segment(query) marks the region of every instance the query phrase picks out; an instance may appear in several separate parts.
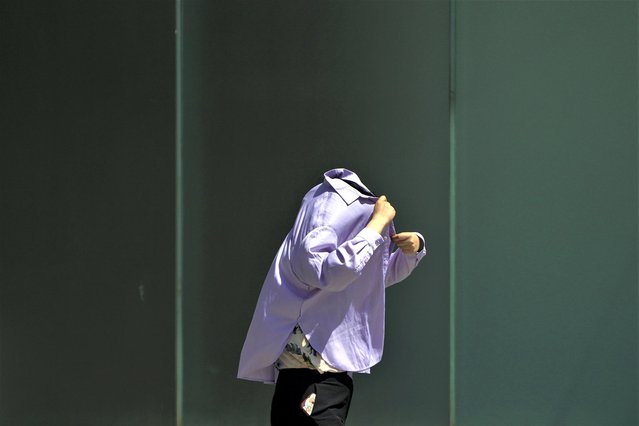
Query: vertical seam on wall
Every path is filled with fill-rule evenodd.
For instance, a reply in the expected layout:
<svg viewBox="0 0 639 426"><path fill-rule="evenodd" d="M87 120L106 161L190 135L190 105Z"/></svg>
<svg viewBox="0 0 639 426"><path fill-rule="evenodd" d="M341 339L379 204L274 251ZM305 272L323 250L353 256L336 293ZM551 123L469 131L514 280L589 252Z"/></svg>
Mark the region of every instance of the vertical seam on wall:
<svg viewBox="0 0 639 426"><path fill-rule="evenodd" d="M639 166L639 90L636 94L637 96L637 142L636 147L638 148L636 155L637 163ZM636 62L637 70L637 81L639 81L639 30L635 27L636 34L637 64ZM637 245L637 250L639 253L639 213L637 216L637 233L636 237ZM635 2L635 19L639 18L639 2ZM639 204L639 172L636 179L637 187L637 199ZM639 262L637 262L637 276L639 276ZM639 402L637 405L637 416L639 419ZM636 367L639 372L639 359L638 357ZM637 302L639 306L639 295L638 293ZM636 319L639 321L639 314ZM636 204L635 208L639 207ZM639 394L637 400L639 401Z"/></svg>
<svg viewBox="0 0 639 426"><path fill-rule="evenodd" d="M175 226L175 269L176 273L175 282L175 380L176 426L183 426L183 340L182 301L183 279L183 179L182 156L183 150L182 91L182 43L183 39L182 30L182 0L176 0L175 44L176 52L175 62L176 79L175 83L176 97L176 130L175 153L176 157L175 170L176 221Z"/></svg>
<svg viewBox="0 0 639 426"><path fill-rule="evenodd" d="M450 288L449 298L450 302L450 316L449 320L450 334L449 377L449 420L451 426L456 425L456 338L456 220L456 139L455 124L456 92L456 0L450 0L449 7L449 90L449 135L450 139L449 190L449 224L450 268L449 272Z"/></svg>

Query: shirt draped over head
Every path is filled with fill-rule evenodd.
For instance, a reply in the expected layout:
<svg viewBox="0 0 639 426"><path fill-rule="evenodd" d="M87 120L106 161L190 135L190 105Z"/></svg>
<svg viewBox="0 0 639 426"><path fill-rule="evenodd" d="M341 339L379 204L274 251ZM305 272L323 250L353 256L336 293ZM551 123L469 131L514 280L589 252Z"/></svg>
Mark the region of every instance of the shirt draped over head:
<svg viewBox="0 0 639 426"><path fill-rule="evenodd" d="M238 374L238 378L274 383L277 373L275 363L282 352L292 331L298 324L311 345L329 365L341 371L368 373L371 367L379 362L383 353L385 288L406 278L426 253L425 248L415 255L404 254L392 244L390 237L395 231L392 223L380 234L365 227L370 219L377 199L353 172L346 169L334 169L324 173L324 181L310 190L305 196L292 229L285 238L272 263L263 285L241 354Z"/></svg>

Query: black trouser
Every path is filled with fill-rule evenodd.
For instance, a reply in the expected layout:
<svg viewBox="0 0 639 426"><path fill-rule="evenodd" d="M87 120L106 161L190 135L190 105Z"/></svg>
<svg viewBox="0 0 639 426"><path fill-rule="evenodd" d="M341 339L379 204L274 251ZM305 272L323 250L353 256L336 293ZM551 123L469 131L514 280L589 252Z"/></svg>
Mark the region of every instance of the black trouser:
<svg viewBox="0 0 639 426"><path fill-rule="evenodd" d="M315 370L301 368L299 369L284 369L279 372L271 407L271 426L294 426L317 425L325 426L344 425L350 405L353 389L353 380L347 373L320 373ZM310 408L308 404L303 404L314 392L316 401L309 416L302 407Z"/></svg>

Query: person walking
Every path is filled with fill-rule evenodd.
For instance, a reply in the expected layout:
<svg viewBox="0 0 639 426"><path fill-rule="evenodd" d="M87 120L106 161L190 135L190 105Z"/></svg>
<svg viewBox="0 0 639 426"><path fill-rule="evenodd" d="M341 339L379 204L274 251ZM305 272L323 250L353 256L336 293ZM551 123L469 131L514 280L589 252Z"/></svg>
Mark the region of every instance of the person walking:
<svg viewBox="0 0 639 426"><path fill-rule="evenodd" d="M304 197L294 225L279 248L264 281L240 357L238 378L276 384L271 407L271 424L275 426L296 425L341 425L345 423L353 391L353 373L370 373L370 369L382 359L384 341L385 289L407 278L426 253L424 238L419 232L395 232L393 221L396 211L385 195L375 196L352 170L339 168L327 171L322 182L310 189Z"/></svg>

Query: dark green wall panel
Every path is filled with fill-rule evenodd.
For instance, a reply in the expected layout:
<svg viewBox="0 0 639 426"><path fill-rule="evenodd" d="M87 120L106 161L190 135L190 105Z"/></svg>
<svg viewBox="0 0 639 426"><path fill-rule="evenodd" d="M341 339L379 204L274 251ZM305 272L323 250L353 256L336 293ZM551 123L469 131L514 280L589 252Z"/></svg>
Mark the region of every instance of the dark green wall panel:
<svg viewBox="0 0 639 426"><path fill-rule="evenodd" d="M238 425L267 425L273 387L235 379L239 354L265 274L280 243L291 226L305 190L319 182L325 169L344 166L357 172L377 193L386 193L397 208L397 227L423 231L432 250L411 278L388 292L386 350L383 362L368 376L358 375L349 425L425 424L442 425L448 424L448 178L449 174L448 119L448 3L443 1L247 2L189 2L184 2L184 232L184 399L185 425L221 424Z"/></svg>
<svg viewBox="0 0 639 426"><path fill-rule="evenodd" d="M59 1L4 2L0 8L1 95L0 142L0 425L22 426L147 425L174 425L174 160L174 3L169 1Z"/></svg>
<svg viewBox="0 0 639 426"><path fill-rule="evenodd" d="M611 2L463 1L457 3L456 210L456 358L456 419L459 426L539 425L634 426L637 422L637 2Z"/></svg>

